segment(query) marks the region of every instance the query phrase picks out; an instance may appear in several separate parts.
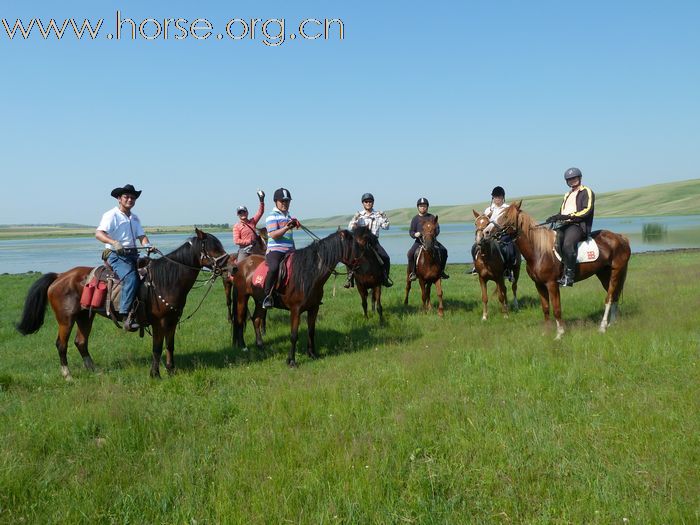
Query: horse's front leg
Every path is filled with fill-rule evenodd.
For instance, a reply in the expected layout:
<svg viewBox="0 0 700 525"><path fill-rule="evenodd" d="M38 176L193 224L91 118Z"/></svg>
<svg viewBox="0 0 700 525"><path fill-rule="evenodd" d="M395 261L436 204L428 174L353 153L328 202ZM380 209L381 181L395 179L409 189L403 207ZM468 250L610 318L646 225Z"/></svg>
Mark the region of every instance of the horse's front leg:
<svg viewBox="0 0 700 525"><path fill-rule="evenodd" d="M503 272L500 272L499 276L496 280L497 290L499 302L501 306L501 311L504 317L508 317L507 292L504 278L503 277Z"/></svg>
<svg viewBox="0 0 700 525"><path fill-rule="evenodd" d="M152 339L152 364L150 372L150 376L153 378L160 378L160 363L162 355L162 351L164 336L163 328L158 323L154 323L152 327L153 338Z"/></svg>
<svg viewBox="0 0 700 525"><path fill-rule="evenodd" d="M405 294L404 305L408 305L408 301L409 293L411 289L411 281L409 277L409 273L407 269L407 276L406 281Z"/></svg>
<svg viewBox="0 0 700 525"><path fill-rule="evenodd" d="M547 288L543 283L535 283L539 296L540 296L541 306L543 312L545 324L549 322L550 315L549 292Z"/></svg>
<svg viewBox="0 0 700 525"><path fill-rule="evenodd" d="M291 325L290 340L291 344L287 360L287 365L290 367L296 367L295 355L296 351L296 347L298 339L298 331L300 319L300 313L299 308L296 307L290 310L290 321Z"/></svg>
<svg viewBox="0 0 700 525"><path fill-rule="evenodd" d="M384 323L382 303L381 305L382 285L377 285L373 290L373 304L376 305L376 312L378 313L380 324Z"/></svg>
<svg viewBox="0 0 700 525"><path fill-rule="evenodd" d="M432 307L430 301L430 292L431 284L426 282L422 277L419 281L421 289L422 304L425 312L429 311Z"/></svg>
<svg viewBox="0 0 700 525"><path fill-rule="evenodd" d="M513 273L512 291L513 295L513 304L512 306L515 311L519 310L519 305L517 297L517 293L519 273L519 269L517 266Z"/></svg>
<svg viewBox="0 0 700 525"><path fill-rule="evenodd" d="M314 359L318 357L315 351L315 328L319 307L315 306L307 311L307 324L308 340L307 353L309 357Z"/></svg>
<svg viewBox="0 0 700 525"><path fill-rule="evenodd" d="M234 319L233 315L232 294L232 284L229 279L229 275L227 273L222 280L226 299L227 310L227 314L229 323L233 323Z"/></svg>
<svg viewBox="0 0 700 525"><path fill-rule="evenodd" d="M361 302L364 314L365 319L368 319L367 300L368 292L366 288L362 285L356 282L356 286L359 294L361 298Z"/></svg>
<svg viewBox="0 0 700 525"><path fill-rule="evenodd" d="M444 315L443 296L442 281L443 280L439 279L436 282L436 290L438 298L438 314L441 318Z"/></svg>
<svg viewBox="0 0 700 525"><path fill-rule="evenodd" d="M256 339L256 346L258 349L262 349L264 345L263 338L262 336L265 330L266 319L267 311L262 308L261 303L259 305L256 301L253 317L253 323Z"/></svg>
<svg viewBox="0 0 700 525"><path fill-rule="evenodd" d="M547 288L549 292L549 296L552 306L557 328L555 340L560 340L565 332L564 322L561 318L561 306L559 285L556 281L552 281L547 284Z"/></svg>
<svg viewBox="0 0 700 525"><path fill-rule="evenodd" d="M481 289L482 305L483 303L482 312L482 321L486 321L488 318L488 297L487 280L479 274L479 281Z"/></svg>
<svg viewBox="0 0 700 525"><path fill-rule="evenodd" d="M169 375L173 375L175 372L175 362L174 358L175 344L175 335L176 325L168 328L165 335L166 353L166 369Z"/></svg>
<svg viewBox="0 0 700 525"><path fill-rule="evenodd" d="M238 348L245 349L244 332L247 319L247 297L242 293L238 293L235 308L233 315L234 339L235 339L234 343Z"/></svg>

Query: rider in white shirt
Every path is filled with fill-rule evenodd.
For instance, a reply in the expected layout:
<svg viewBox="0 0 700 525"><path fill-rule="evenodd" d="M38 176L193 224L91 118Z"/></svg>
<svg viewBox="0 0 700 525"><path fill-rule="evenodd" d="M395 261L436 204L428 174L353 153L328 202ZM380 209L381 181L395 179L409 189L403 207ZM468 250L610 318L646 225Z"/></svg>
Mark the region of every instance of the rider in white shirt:
<svg viewBox="0 0 700 525"><path fill-rule="evenodd" d="M363 209L355 214L349 223L348 228L351 232L356 226L365 226L369 228L372 234L378 237L380 229L389 229L390 225L389 220L385 213L374 209L374 196L370 193L364 193L361 198ZM382 260L385 274L383 286L389 287L394 285L389 276L390 266L390 258L383 247L377 242L377 252ZM348 272L348 277L344 287L350 289L353 285L353 277L352 272Z"/></svg>

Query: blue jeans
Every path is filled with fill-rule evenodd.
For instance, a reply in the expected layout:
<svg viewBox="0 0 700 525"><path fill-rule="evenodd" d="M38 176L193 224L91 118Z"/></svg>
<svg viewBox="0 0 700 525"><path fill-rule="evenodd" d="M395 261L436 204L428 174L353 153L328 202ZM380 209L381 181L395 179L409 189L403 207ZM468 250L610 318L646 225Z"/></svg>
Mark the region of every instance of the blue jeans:
<svg viewBox="0 0 700 525"><path fill-rule="evenodd" d="M136 271L136 267L138 258L138 254L118 256L115 252L111 252L107 259L121 281L122 287L119 311L122 314L127 314L135 297L138 286L138 275Z"/></svg>

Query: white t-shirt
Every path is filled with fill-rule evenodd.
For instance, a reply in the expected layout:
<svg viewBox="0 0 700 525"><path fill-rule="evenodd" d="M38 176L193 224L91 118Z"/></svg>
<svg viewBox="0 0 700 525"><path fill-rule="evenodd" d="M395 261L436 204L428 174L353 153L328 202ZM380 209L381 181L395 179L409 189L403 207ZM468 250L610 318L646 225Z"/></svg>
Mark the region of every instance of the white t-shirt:
<svg viewBox="0 0 700 525"><path fill-rule="evenodd" d="M133 213L128 216L121 211L117 206L104 214L97 228L98 230L105 231L111 238L120 242L124 248L136 248L138 238L145 235L138 216ZM105 244L105 248L110 249L113 247L109 244Z"/></svg>
<svg viewBox="0 0 700 525"><path fill-rule="evenodd" d="M490 215L490 221L498 223L499 218L505 211L509 206L509 204L504 203L500 206L497 206L493 203L485 209L484 212L485 215Z"/></svg>

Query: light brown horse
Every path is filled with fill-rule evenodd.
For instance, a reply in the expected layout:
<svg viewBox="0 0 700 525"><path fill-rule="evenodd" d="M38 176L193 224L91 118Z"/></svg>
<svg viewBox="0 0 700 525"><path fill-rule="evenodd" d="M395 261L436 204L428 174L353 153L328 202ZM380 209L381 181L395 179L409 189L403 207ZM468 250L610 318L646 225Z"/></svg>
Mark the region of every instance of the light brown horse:
<svg viewBox="0 0 700 525"><path fill-rule="evenodd" d="M490 280L496 282L498 297L503 315L507 317L508 313L507 294L504 275L505 269L505 264L498 246L498 241L494 236L494 227L497 232L500 228L495 224L491 222L490 217L473 210L475 218L475 242L478 250L474 261L474 265L479 278L482 296L482 321L488 320L488 299L487 282ZM517 287L521 264L521 254L516 250L516 264L512 270L513 274L512 286L513 300L513 308L518 310Z"/></svg>
<svg viewBox="0 0 700 525"><path fill-rule="evenodd" d="M537 225L533 218L521 209L522 201L511 205L500 217L497 223L513 237L527 264L527 272L535 283L540 297L545 320L549 320L550 302L552 305L557 327L556 339L560 339L564 333L564 325L561 319L561 309L559 285L557 281L562 271L562 266L555 256L553 250L556 235L554 231ZM604 314L598 330L603 333L613 321L617 311L617 303L624 287L631 252L629 242L625 236L605 230L599 230L591 233L599 248L600 254L597 260L577 264L575 281L581 281L595 274L607 292Z"/></svg>
<svg viewBox="0 0 700 525"><path fill-rule="evenodd" d="M290 310L290 335L291 345L287 360L288 367L296 367L295 355L301 314L307 311L307 335L308 341L307 354L312 358L317 357L315 350L315 326L324 291L324 285L339 262L352 266L353 248L353 235L347 230L341 230L294 252L291 262L291 278L284 288L275 294L275 307ZM255 302L255 309L252 316L256 335L256 345L261 349L263 345L261 330L265 311L262 306L264 292L262 286L254 286L252 280L255 270L265 259L261 256L249 256L237 267L232 276L234 289L233 294L237 306L234 310L234 344L241 348L246 347L243 335L245 328L248 298L252 297Z"/></svg>
<svg viewBox="0 0 700 525"><path fill-rule="evenodd" d="M227 314L229 323L233 323L233 289L232 287L233 283L232 279L227 278L232 274L231 269L240 262L244 261L249 255L264 255L266 251L268 237L266 228L256 229L257 236L248 254L244 257L240 258L238 253L234 253L230 254L229 260L226 273L222 279L227 307Z"/></svg>
<svg viewBox="0 0 700 525"><path fill-rule="evenodd" d="M361 298L364 317L368 319L367 299L370 289L372 293L372 310L378 313L380 323L384 323L382 303L381 305L382 286L384 281L384 271L383 262L377 252L378 238L372 234L370 229L365 226L357 226L352 231L356 248L355 265L352 269L356 287Z"/></svg>
<svg viewBox="0 0 700 525"><path fill-rule="evenodd" d="M432 309L430 298L431 288L435 283L438 297L438 316L444 316L442 281L441 276L444 269L444 262L440 261L435 244L438 225L438 215L424 222L421 240L422 245L418 252L415 269L415 273L418 278L421 289L422 297L421 301L425 312ZM410 272L407 267L407 272L404 305L408 305L408 299L411 288Z"/></svg>
<svg viewBox="0 0 700 525"><path fill-rule="evenodd" d="M217 275L222 272L228 257L221 243L216 237L196 229L196 235L174 251L149 263L147 294L145 298L145 318L138 320L152 327L152 349L153 357L150 376L160 377L159 369L164 340L166 345L166 368L171 375L175 370L174 353L174 337L177 324L183 312L187 296L194 284L201 268L210 267ZM39 278L32 286L27 295L21 320L17 325L17 330L24 335L37 332L43 325L47 303L51 305L58 323L58 334L56 342L63 377L67 380L71 379L67 358L68 341L74 324L77 324L76 346L87 369L94 370L94 364L88 350L88 341L96 311L82 308L80 304L81 295L86 278L93 267L76 267L64 273L48 273Z"/></svg>

